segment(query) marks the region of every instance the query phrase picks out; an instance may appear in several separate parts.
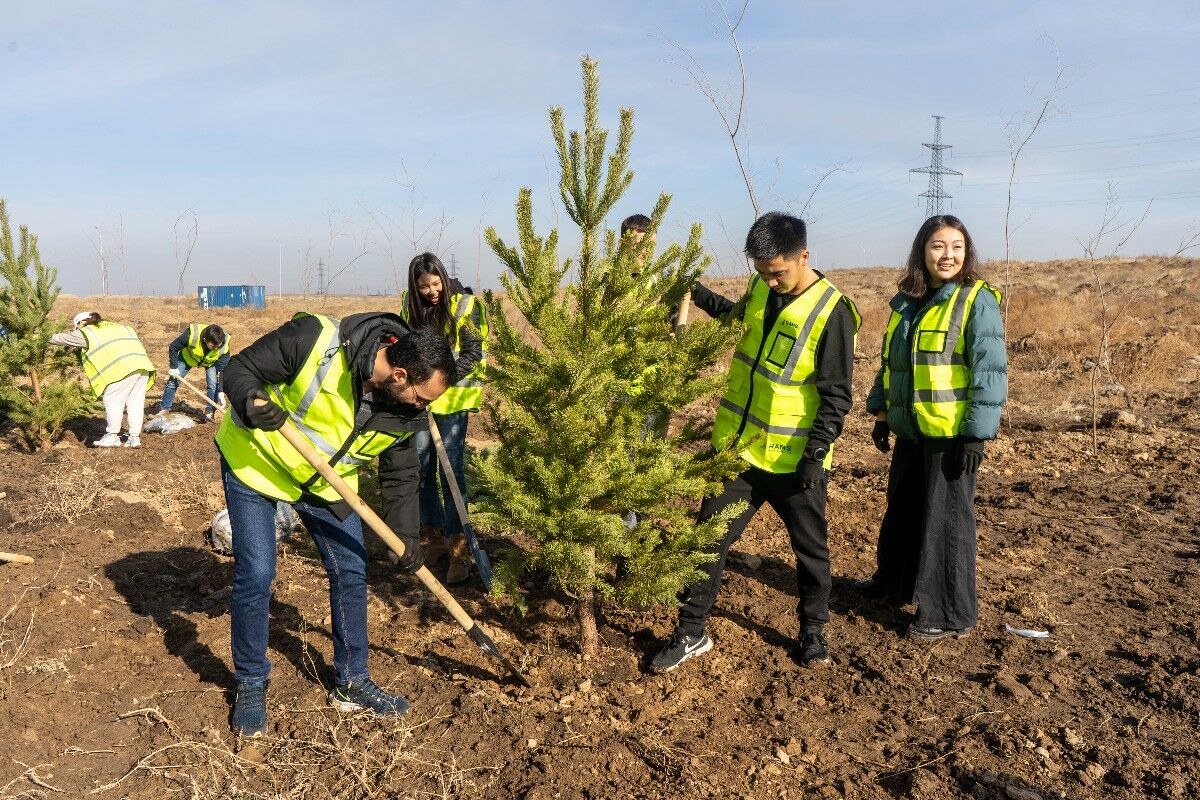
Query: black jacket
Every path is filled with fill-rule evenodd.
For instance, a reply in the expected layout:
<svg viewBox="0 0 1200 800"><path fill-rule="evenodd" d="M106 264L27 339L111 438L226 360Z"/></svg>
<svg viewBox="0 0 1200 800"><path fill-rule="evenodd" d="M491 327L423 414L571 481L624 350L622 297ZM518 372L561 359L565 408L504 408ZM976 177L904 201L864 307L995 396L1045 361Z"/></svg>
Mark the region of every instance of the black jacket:
<svg viewBox="0 0 1200 800"><path fill-rule="evenodd" d="M819 405L809 438L810 445L828 447L842 432L845 416L852 407L852 376L854 356L855 322L847 301L843 298L833 310L818 343L815 359L815 385L819 398ZM727 315L735 308L735 302L697 283L692 292L692 299L697 307L713 317ZM768 298L764 328L769 331L784 308L795 298L772 291Z"/></svg>
<svg viewBox="0 0 1200 800"><path fill-rule="evenodd" d="M350 315L342 320L339 331L342 347L346 349L354 384L356 433L373 430L394 433L416 432L427 428L426 411L407 404L399 404L362 396L362 383L371 376L377 351L386 345L388 338L408 336L410 329L399 316L391 313L370 312ZM252 391L271 385L288 383L297 375L318 339L321 328L319 320L310 316L290 321L262 337L232 357L223 375L224 389L236 422L245 419ZM379 477L383 502L383 517L396 534L410 539L419 534L419 465L412 437L392 446L379 456ZM314 496L306 495L305 501L328 506L341 518L349 517L350 507L343 503L329 504Z"/></svg>

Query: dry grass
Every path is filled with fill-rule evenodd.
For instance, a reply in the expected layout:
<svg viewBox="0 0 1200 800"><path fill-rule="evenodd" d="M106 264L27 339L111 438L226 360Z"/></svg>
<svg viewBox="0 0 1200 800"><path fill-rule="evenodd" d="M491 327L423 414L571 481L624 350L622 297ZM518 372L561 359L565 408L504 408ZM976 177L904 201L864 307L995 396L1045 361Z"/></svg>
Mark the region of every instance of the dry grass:
<svg viewBox="0 0 1200 800"><path fill-rule="evenodd" d="M97 471L90 467L67 463L49 472L39 486L40 499L29 521L36 523L73 523L86 514L106 507L111 500L106 494L107 484Z"/></svg>
<svg viewBox="0 0 1200 800"><path fill-rule="evenodd" d="M178 737L175 724L154 708L129 713L144 717L151 725L163 725L176 740L146 753L121 775L87 793L92 796L143 788L148 780L160 785L164 796L181 796L197 800L228 798L267 800L390 798L464 797L480 789L487 775L499 770L500 766L468 767L461 765L454 753L410 743L414 731L440 718L390 723L369 716L344 717L327 708L303 709L303 718L311 721L285 737L266 737L236 746L214 731L205 742Z"/></svg>
<svg viewBox="0 0 1200 800"><path fill-rule="evenodd" d="M15 623L16 615L31 588L26 588L0 619L0 672L8 669L17 664L27 648L36 614L35 610L30 609L26 623L23 627Z"/></svg>

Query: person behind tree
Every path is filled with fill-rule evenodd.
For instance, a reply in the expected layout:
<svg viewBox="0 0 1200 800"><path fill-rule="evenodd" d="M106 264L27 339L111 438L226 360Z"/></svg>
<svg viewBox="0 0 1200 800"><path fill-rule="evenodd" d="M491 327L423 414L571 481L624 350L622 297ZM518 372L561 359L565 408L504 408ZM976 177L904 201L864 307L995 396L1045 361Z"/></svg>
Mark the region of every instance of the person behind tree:
<svg viewBox="0 0 1200 800"><path fill-rule="evenodd" d="M203 368L205 372L207 395L214 403L219 402L221 377L230 359L230 340L222 328L216 324L205 325L193 323L170 343L168 350L169 378L164 389L160 412L170 412L180 382L192 368ZM206 406L203 411L203 420L213 421L215 410L212 406Z"/></svg>
<svg viewBox="0 0 1200 800"><path fill-rule="evenodd" d="M628 236L634 245L640 245L652 225L651 218L640 212L629 216L622 221L620 228L620 233L622 240ZM638 256L638 264L639 270L644 264L645 256ZM636 277L639 273L635 272L632 274Z"/></svg>
<svg viewBox="0 0 1200 800"><path fill-rule="evenodd" d="M144 416L145 394L154 381L156 371L136 333L131 327L102 319L97 311L84 311L74 316L72 331L55 334L50 339L51 344L79 349L82 366L95 396L101 400L105 410L107 432L92 445L107 448L122 446L120 433L123 414L127 416L128 432L124 445L131 448L139 448Z"/></svg>
<svg viewBox="0 0 1200 800"><path fill-rule="evenodd" d="M1007 363L999 293L980 278L975 248L963 222L950 214L931 217L917 231L897 293L890 302L891 314L881 348L881 364L866 406L877 418L871 436L878 450L888 453L891 433L896 435L889 474L886 509L879 532L876 572L872 578L854 584L865 594L918 605L917 617L907 630L910 638L924 642L965 635L977 622L976 567L976 522L973 509L978 469L984 457L984 441L996 437L1007 390Z"/></svg>
<svg viewBox="0 0 1200 800"><path fill-rule="evenodd" d="M620 233L622 241L628 239L631 247L639 248L653 224L651 217L641 213L635 213L625 218L620 225ZM643 422L643 436L665 437L668 431L670 420L668 414L650 413ZM634 260L636 270L631 272L632 277L638 277L645 264L647 258L653 250L654 240L653 234L648 249L638 252ZM641 520L641 515L630 510L623 517L625 525L631 532ZM667 319L673 327L680 311L676 307L671 309ZM658 367L652 366L644 372L642 376L649 377ZM640 391L639 387L635 385L633 391ZM623 571L623 562L618 562L622 565L618 571Z"/></svg>
<svg viewBox="0 0 1200 800"><path fill-rule="evenodd" d="M716 448L739 447L746 469L725 483L721 493L702 502L699 518L706 519L740 500L748 504L713 551L717 559L701 567L709 576L683 590L677 627L650 665L655 672L665 672L713 648L706 623L716 597L729 550L763 502L769 504L784 521L797 562L797 586L800 633L793 655L803 666L829 662L828 647L822 628L828 620L831 579L825 509L832 450L851 405L851 384L855 339L861 320L853 302L810 266L805 223L796 217L772 211L759 218L749 230L744 251L756 267L744 296L737 304L698 284L691 295L696 306L712 316L737 315L747 326L730 366L726 392L717 409L712 441Z"/></svg>
<svg viewBox="0 0 1200 800"><path fill-rule="evenodd" d="M622 221L620 228L621 240L628 238L633 248L640 247L652 225L652 219L644 214L636 213L629 216ZM654 234L651 234L651 240L648 248L640 251L635 257L635 270L631 272L633 277L638 277L645 264L647 257L652 254L654 246ZM668 315L669 322L674 326L679 314L679 306L670 309ZM657 276L650 280L656 282Z"/></svg>
<svg viewBox="0 0 1200 800"><path fill-rule="evenodd" d="M454 358L444 337L410 329L396 314L362 313L339 319L302 313L232 357L223 377L229 410L215 435L232 533L234 568L230 605L234 674L238 684L232 719L232 730L243 736L261 736L267 725L265 697L272 665L267 658L271 586L276 564L276 502L290 502L314 540L329 575L335 684L329 699L341 712L368 709L380 715L399 715L409 708L408 700L377 687L368 674L366 553L360 517L278 431L285 423L292 424L356 491L360 467L377 457L384 519L406 546L400 567L413 572L424 563L418 531L418 464L411 437L425 422L424 408L442 396L454 374Z"/></svg>
<svg viewBox="0 0 1200 800"><path fill-rule="evenodd" d="M401 316L416 329L431 330L445 337L455 354L457 380L430 409L451 463L453 476L465 499L467 490L464 470L464 458L469 414L481 408L486 359L486 342L475 331L487 336L487 324L484 307L471 292L455 279L450 279L438 256L427 252L414 257L409 265L408 288L401 296ZM453 585L464 583L470 575L471 561L463 527L430 433L427 429L418 432L415 438L421 473L420 503L424 537L428 545L427 558L431 565L449 550L450 557L445 583Z"/></svg>

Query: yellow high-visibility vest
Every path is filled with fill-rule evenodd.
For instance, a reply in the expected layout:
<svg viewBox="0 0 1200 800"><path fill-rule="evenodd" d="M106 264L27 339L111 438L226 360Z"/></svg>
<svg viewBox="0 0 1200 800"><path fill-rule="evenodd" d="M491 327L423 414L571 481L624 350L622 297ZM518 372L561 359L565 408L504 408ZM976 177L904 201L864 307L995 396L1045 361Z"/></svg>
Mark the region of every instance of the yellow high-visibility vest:
<svg viewBox="0 0 1200 800"><path fill-rule="evenodd" d="M208 326L194 323L189 325L188 340L181 353L183 360L190 368L201 367L206 368L215 365L222 356L228 354L230 350L230 337L226 336L224 345L220 348L206 352L200 340L201 333Z"/></svg>
<svg viewBox="0 0 1200 800"><path fill-rule="evenodd" d="M477 330L480 336L483 354L470 373L448 388L428 409L435 414L446 415L460 411L475 411L481 407L486 369L488 326L485 308L480 300L470 293L456 293L450 297L450 310L454 329L453 352L456 359L460 356L463 332L469 323ZM408 318L408 290L400 295L400 316L407 322L412 322Z"/></svg>
<svg viewBox="0 0 1200 800"><path fill-rule="evenodd" d="M86 325L79 329L88 344L81 352L81 360L84 372L89 381L95 397L100 398L109 385L139 371L149 373L147 388L153 385L156 371L136 333L131 327L105 320L94 324Z"/></svg>
<svg viewBox="0 0 1200 800"><path fill-rule="evenodd" d="M794 472L802 456L820 403L815 381L815 353L831 313L844 295L823 277L784 308L770 331L763 331L769 287L757 274L751 277L744 317L747 328L739 344L730 367L725 395L718 406L712 441L716 448L740 447L742 458L756 467L774 473ZM856 333L862 321L853 302L846 298L854 315ZM832 446L824 461L826 469L832 464Z"/></svg>
<svg viewBox="0 0 1200 800"><path fill-rule="evenodd" d="M337 473L357 492L359 467L413 434L370 431L356 433L355 418L358 398L354 396L353 379L345 348L339 338L339 321L322 315L313 315L320 321L321 331L298 374L290 383L265 387L267 394L288 413L290 421L329 462ZM307 492L329 501L338 501L341 497L286 440L280 432L242 427L234 421L232 414L226 414L216 435L216 444L239 481L267 497L293 502ZM292 319L310 316L302 311Z"/></svg>
<svg viewBox="0 0 1200 800"><path fill-rule="evenodd" d="M970 287L959 284L945 300L922 311L912 332L912 349L913 409L921 434L931 438L949 438L957 435L967 412L971 372L965 357L965 326L979 291L986 289L1001 302L1001 293L983 281L976 281ZM884 354L889 353L893 334L903 318L893 309L884 339ZM885 359L883 375L884 398L889 405L890 372L889 359Z"/></svg>

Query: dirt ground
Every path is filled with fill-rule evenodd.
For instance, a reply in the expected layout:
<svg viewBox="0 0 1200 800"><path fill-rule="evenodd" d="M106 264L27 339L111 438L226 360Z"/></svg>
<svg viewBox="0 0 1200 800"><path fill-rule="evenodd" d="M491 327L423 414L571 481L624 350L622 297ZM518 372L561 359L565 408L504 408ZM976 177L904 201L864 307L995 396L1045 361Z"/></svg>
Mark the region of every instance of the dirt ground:
<svg viewBox="0 0 1200 800"><path fill-rule="evenodd" d="M602 658L585 664L574 653L570 599L541 589L527 618L472 585L456 593L537 684L531 691L497 679L495 668L416 582L391 570L377 541L372 543L369 619L373 676L411 699L414 709L398 722L341 715L326 704L332 663L327 582L312 544L301 534L283 543L272 609L270 732L240 748L227 730L232 682L227 609L231 560L211 552L204 539L210 519L223 506L211 425L145 439L141 451L85 449L104 426L99 418L74 425L55 449L27 454L9 429L0 447L0 549L31 554L33 565L0 565L0 797L203 798L554 798L672 797L854 798L1192 798L1200 796L1200 495L1200 320L1194 262L1141 259L1099 265L1116 322L1107 359L1097 350L1100 305L1091 264L1017 264L1009 323L1012 388L1007 420L982 469L978 499L980 624L969 637L924 647L901 637L913 611L859 598L849 582L871 574L889 461L872 447L862 403L873 375L895 270L838 271L829 276L856 299L865 316L856 375L857 408L847 423L831 484L829 509L834 579L830 666L803 670L787 654L796 630L793 560L778 519L764 509L735 549L712 623L716 650L664 677L648 674L644 663L673 625L672 609L605 614ZM202 320L182 299L62 298L64 315L88 306L135 325L162 368L168 342L184 323ZM389 298L345 298L316 302L274 297L266 312L221 311L204 318L229 326L236 349L302 307L336 314L388 306ZM1125 412L1091 444L1091 373L1099 367L1100 409ZM1023 639L1005 628L1046 630L1048 638ZM496 554L507 542L490 538L485 545Z"/></svg>

